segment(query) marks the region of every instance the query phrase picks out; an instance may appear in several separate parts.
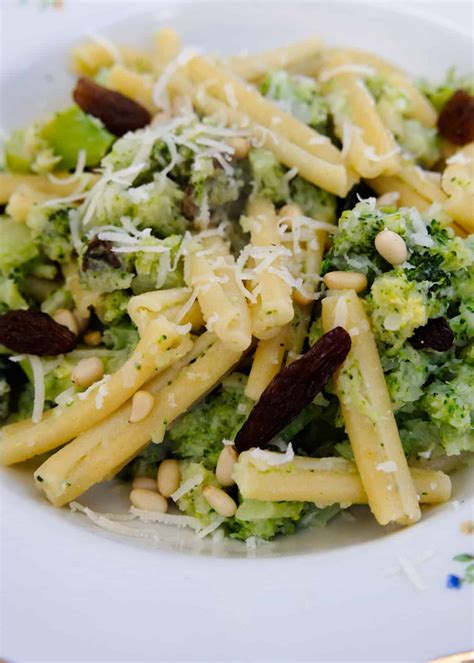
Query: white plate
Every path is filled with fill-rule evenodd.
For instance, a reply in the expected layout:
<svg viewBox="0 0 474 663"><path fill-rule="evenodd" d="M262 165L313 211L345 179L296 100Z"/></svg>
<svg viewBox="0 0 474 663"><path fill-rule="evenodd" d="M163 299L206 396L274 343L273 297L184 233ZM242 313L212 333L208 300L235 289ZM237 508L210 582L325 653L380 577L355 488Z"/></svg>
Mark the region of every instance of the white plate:
<svg viewBox="0 0 474 663"><path fill-rule="evenodd" d="M467 473L457 476L452 504L425 511L421 524L405 530L381 530L360 508L353 523L340 518L322 531L308 531L249 552L242 546L192 542L186 533L162 528L162 543L152 546L121 539L97 530L82 516L53 509L40 498L32 485L31 472L15 468L3 472L2 493L3 656L18 661L138 661L167 660L376 661L419 661L472 648L472 605L468 586L459 591L445 589L447 573L462 573L462 565L452 561L453 555L468 551L471 543L460 531L460 523L473 518ZM357 46L375 51L417 74L440 78L451 63L466 71L471 65L469 39L460 31L398 12L352 3L287 3L155 4L153 14L130 17L101 32L130 44L149 44L153 30L165 21L175 26L189 43L224 52L261 49L318 33L333 43ZM40 57L16 62L3 84L2 126L9 128L28 122L69 99L72 79L66 74L67 48L58 45ZM74 28L72 18L49 15L64 42L95 26L86 20L87 2L75 9L82 29ZM84 501L104 510L121 503L120 487L92 490ZM426 589L418 593L404 573L393 573L401 559L414 564ZM115 14L130 13L130 6L113 4Z"/></svg>

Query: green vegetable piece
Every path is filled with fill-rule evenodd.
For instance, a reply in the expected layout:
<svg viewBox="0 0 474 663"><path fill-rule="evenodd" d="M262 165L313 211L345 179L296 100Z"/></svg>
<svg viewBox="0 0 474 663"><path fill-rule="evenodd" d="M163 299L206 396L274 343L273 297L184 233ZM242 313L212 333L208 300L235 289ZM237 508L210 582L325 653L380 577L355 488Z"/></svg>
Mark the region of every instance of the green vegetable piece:
<svg viewBox="0 0 474 663"><path fill-rule="evenodd" d="M5 161L7 168L11 171L19 173L27 173L31 171L31 166L35 156L34 152L26 139L26 131L22 129L17 129L12 132L5 144Z"/></svg>
<svg viewBox="0 0 474 663"><path fill-rule="evenodd" d="M100 121L86 114L76 106L72 107L58 113L43 128L41 133L43 138L47 140L55 153L61 157L60 167L67 169L75 168L80 150L86 150L86 165L90 167L98 165L113 143L115 137L105 129Z"/></svg>
<svg viewBox="0 0 474 663"><path fill-rule="evenodd" d="M455 561L462 562L469 562L474 560L474 555L466 553L462 554L460 554L453 557L454 562Z"/></svg>
<svg viewBox="0 0 474 663"><path fill-rule="evenodd" d="M7 217L0 217L0 272L5 276L9 276L13 271L24 263L34 258L38 255L38 250L34 243L31 232L28 227L13 220Z"/></svg>

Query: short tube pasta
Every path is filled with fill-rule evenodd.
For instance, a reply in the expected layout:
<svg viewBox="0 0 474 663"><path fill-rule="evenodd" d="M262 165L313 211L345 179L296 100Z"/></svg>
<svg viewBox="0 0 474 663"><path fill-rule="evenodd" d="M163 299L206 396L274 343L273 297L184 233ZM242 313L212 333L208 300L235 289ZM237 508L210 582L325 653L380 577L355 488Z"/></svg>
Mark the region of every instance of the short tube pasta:
<svg viewBox="0 0 474 663"><path fill-rule="evenodd" d="M107 73L105 83L107 87L124 95L136 101L146 108L151 114L156 113L157 108L153 101L153 82L150 75L138 73L128 68L121 64L115 64Z"/></svg>
<svg viewBox="0 0 474 663"><path fill-rule="evenodd" d="M72 68L75 73L85 76L94 76L102 68L110 67L116 63L122 63L126 66L140 71L151 70L151 61L149 56L146 52L126 46L117 46L99 38L99 39L79 44L72 52Z"/></svg>
<svg viewBox="0 0 474 663"><path fill-rule="evenodd" d="M86 195L88 187L92 186L97 180L99 176L92 173L88 173L81 176L81 180L59 184L50 180L47 175L9 173L5 172L0 172L0 204L7 204L14 192L26 186L29 191L33 191L48 195L48 199L61 198L69 196L77 193L78 199L82 196ZM55 173L56 178L70 178L70 173ZM86 187L81 187L81 181L86 184Z"/></svg>
<svg viewBox="0 0 474 663"><path fill-rule="evenodd" d="M156 33L154 39L154 46L153 61L155 72L162 72L165 66L174 60L179 54L182 47L181 40L177 32L170 28L163 28Z"/></svg>
<svg viewBox="0 0 474 663"><path fill-rule="evenodd" d="M77 395L72 402L47 412L40 423L34 424L30 421L14 423L4 427L2 431L2 441L0 445L0 463L6 465L21 462L59 446L100 422L126 402L142 385L153 377L157 371L162 371L191 351L192 343L188 335L182 335L174 324L161 316L148 326L136 349L125 363L107 382L101 381L86 392Z"/></svg>
<svg viewBox="0 0 474 663"><path fill-rule="evenodd" d="M250 314L253 334L260 339L267 339L277 334L280 327L290 322L294 314L292 300L292 287L282 275L287 268L284 254L278 255L278 250L281 245L281 237L278 231L277 219L272 203L263 199L253 199L248 206L248 215L247 222L251 237L251 243L258 253L258 249L269 249L261 252L261 257L253 258L254 262L255 279L252 284L252 293L256 298L256 302L250 302ZM272 252L277 256L272 258Z"/></svg>
<svg viewBox="0 0 474 663"><path fill-rule="evenodd" d="M288 337L288 326L282 328L277 335L272 338L259 341L254 355L251 369L245 389L245 395L255 401L258 401L262 393L281 369L286 351L286 345Z"/></svg>
<svg viewBox="0 0 474 663"><path fill-rule="evenodd" d="M252 457L252 451L246 451L240 455L238 462L234 467L233 476L244 498L268 501L303 501L314 502L320 509L337 503L344 507L356 504L368 504L368 498L355 464L342 458L312 458L295 456L291 462L269 466L265 462ZM436 504L448 501L451 495L451 481L448 475L438 471L411 468L410 472L420 503ZM277 461L282 455L275 452L268 452L270 460Z"/></svg>
<svg viewBox="0 0 474 663"><path fill-rule="evenodd" d="M49 458L35 473L37 485L55 506L61 506L73 500L94 484L111 477L145 447L152 438L155 443L161 442L167 426L213 388L240 358L241 354L234 352L216 339L208 345L199 355L194 354L195 360L182 368L177 374L174 366L147 386L148 390L156 394L156 402L150 414L142 421L132 424L128 423L131 405L128 401L110 417L83 433L73 441ZM192 354L188 361L193 359Z"/></svg>
<svg viewBox="0 0 474 663"><path fill-rule="evenodd" d="M324 331L328 331L339 325L348 330L358 330L352 337L352 345L350 353L335 378L336 393L339 399L344 421L362 483L367 494L371 510L379 523L384 525L393 522L408 524L418 521L421 516L414 485L408 469L377 349L364 308L355 291L340 291L322 301L322 319Z"/></svg>
<svg viewBox="0 0 474 663"><path fill-rule="evenodd" d="M216 237L205 240L190 249L185 259L186 267L186 276L189 286L194 289L208 329L212 329L223 342L235 351L243 351L249 347L251 341L250 318L248 308L243 295L236 281L235 262L221 239Z"/></svg>

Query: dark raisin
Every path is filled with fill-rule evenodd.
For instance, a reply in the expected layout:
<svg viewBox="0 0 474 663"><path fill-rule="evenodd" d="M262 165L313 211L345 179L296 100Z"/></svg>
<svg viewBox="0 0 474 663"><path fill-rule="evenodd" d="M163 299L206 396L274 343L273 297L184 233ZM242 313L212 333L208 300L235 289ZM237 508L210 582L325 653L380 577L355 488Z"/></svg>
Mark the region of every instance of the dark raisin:
<svg viewBox="0 0 474 663"><path fill-rule="evenodd" d="M106 88L87 78L79 78L73 93L74 100L83 111L100 119L108 130L116 136L121 136L130 131L134 131L148 125L151 120L151 116L147 109L135 101L120 93Z"/></svg>
<svg viewBox="0 0 474 663"><path fill-rule="evenodd" d="M53 356L70 352L75 348L77 341L76 337L67 327L56 322L47 314L30 310L17 310L8 312L0 316L0 343L6 346L9 350L19 353L32 354L42 356Z"/></svg>
<svg viewBox="0 0 474 663"><path fill-rule="evenodd" d="M410 338L410 342L413 347L418 350L425 349L432 349L441 352L449 350L453 344L454 338L453 332L445 318L441 317L428 320L426 325L415 330L414 335Z"/></svg>
<svg viewBox="0 0 474 663"><path fill-rule="evenodd" d="M314 398L344 361L351 348L351 337L342 327L337 327L324 335L299 359L290 364L277 374L265 390L246 421L235 438L236 449L241 452L254 447L263 447L301 412Z"/></svg>
<svg viewBox="0 0 474 663"><path fill-rule="evenodd" d="M462 89L456 91L445 105L438 118L438 128L442 137L454 144L462 146L474 141L474 97Z"/></svg>
<svg viewBox="0 0 474 663"><path fill-rule="evenodd" d="M96 235L89 243L82 259L82 270L92 270L100 268L100 263L107 263L110 267L119 269L123 266L117 254L113 250L113 246L111 242L104 240L100 240Z"/></svg>
<svg viewBox="0 0 474 663"><path fill-rule="evenodd" d="M337 199L337 215L338 217L345 211L353 209L355 205L359 202L361 198L364 199L373 197L377 197L377 194L366 182L362 181L355 185L354 185L345 198L341 198Z"/></svg>

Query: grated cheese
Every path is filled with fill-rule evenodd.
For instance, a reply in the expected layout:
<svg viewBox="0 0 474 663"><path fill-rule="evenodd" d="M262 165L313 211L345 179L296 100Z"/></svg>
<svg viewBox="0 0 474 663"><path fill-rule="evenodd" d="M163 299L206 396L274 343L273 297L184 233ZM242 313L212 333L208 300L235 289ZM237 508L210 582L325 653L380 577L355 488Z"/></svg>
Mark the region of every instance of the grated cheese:
<svg viewBox="0 0 474 663"><path fill-rule="evenodd" d="M225 518L221 516L218 516L206 527L202 529L197 532L196 536L200 539L204 538L218 529L225 520Z"/></svg>
<svg viewBox="0 0 474 663"><path fill-rule="evenodd" d="M399 153L401 148L398 146L394 148L394 149L390 151L380 155L376 154L374 149L372 145L367 145L364 149L364 154L367 159L374 162L380 162L388 159L394 156Z"/></svg>
<svg viewBox="0 0 474 663"><path fill-rule="evenodd" d="M236 109L238 106L238 102L236 97L234 88L231 82L229 82L224 85L224 91L228 103L231 108Z"/></svg>
<svg viewBox="0 0 474 663"><path fill-rule="evenodd" d="M458 151L446 160L446 164L448 165L452 165L457 164L464 165L469 164L472 160L471 158L465 155L462 151Z"/></svg>
<svg viewBox="0 0 474 663"><path fill-rule="evenodd" d="M32 423L38 423L41 421L44 409L45 397L45 386L43 365L39 356L28 354L27 356L31 366L33 376L34 396L32 419Z"/></svg>
<svg viewBox="0 0 474 663"><path fill-rule="evenodd" d="M110 379L111 375L105 375L102 379L95 398L95 405L98 410L103 407L105 397L108 395L108 387L107 383Z"/></svg>
<svg viewBox="0 0 474 663"><path fill-rule="evenodd" d="M61 186L70 184L79 179L83 173L86 165L86 161L87 155L85 150L81 149L78 154L78 157L74 173L70 176L65 178L59 178L52 173L48 173L48 179L53 183Z"/></svg>
<svg viewBox="0 0 474 663"><path fill-rule="evenodd" d="M76 394L76 391L74 387L71 387L58 394L54 401L58 406L66 406L73 402Z"/></svg>
<svg viewBox="0 0 474 663"><path fill-rule="evenodd" d="M198 54L198 50L194 48L186 48L181 51L178 56L168 63L153 89L153 101L157 107L169 112L171 109L171 105L168 93L167 88L173 76L180 67L184 66L187 62Z"/></svg>
<svg viewBox="0 0 474 663"><path fill-rule="evenodd" d="M285 453L280 454L273 452L266 451L259 448L251 449L250 456L256 460L264 462L267 466L275 466L285 464L291 462L294 458L295 455L293 449L291 441L287 447Z"/></svg>
<svg viewBox="0 0 474 663"><path fill-rule="evenodd" d="M182 483L179 487L175 492L171 494L171 497L175 502L198 486L202 483L204 479L204 475L199 474L193 477Z"/></svg>

